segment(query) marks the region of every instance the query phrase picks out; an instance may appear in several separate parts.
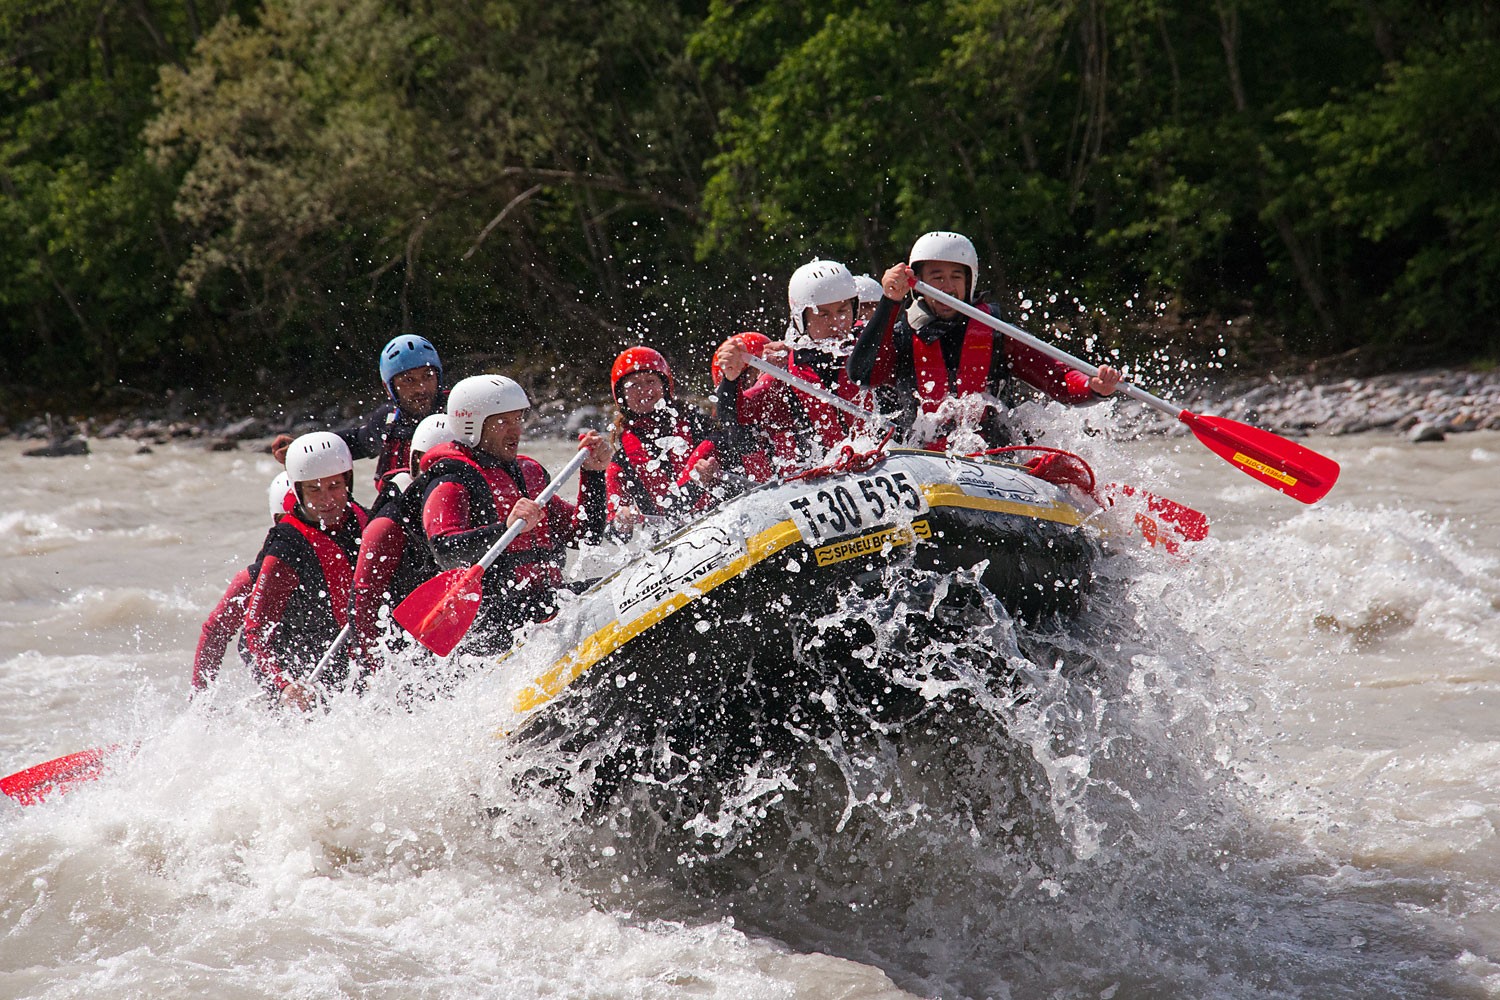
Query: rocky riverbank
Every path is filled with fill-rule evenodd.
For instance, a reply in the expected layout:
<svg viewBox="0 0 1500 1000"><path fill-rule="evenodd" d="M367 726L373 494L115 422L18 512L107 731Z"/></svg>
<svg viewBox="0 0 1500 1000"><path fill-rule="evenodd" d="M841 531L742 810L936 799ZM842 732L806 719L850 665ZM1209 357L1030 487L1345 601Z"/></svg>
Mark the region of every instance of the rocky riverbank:
<svg viewBox="0 0 1500 1000"><path fill-rule="evenodd" d="M340 406L329 397L308 398L276 405L234 405L190 391L170 393L159 402L136 405L127 412L88 416L47 413L24 418L3 429L6 436L39 442L22 454L47 457L87 453L88 440L126 438L139 442L142 453L168 442L188 442L214 451L265 448L276 434L350 424L361 410L357 405Z"/></svg>
<svg viewBox="0 0 1500 1000"><path fill-rule="evenodd" d="M1309 379L1267 378L1234 381L1192 390L1173 401L1195 410L1236 419L1287 436L1313 434L1337 436L1365 433L1399 434L1416 441L1440 440L1447 435L1485 429L1500 429L1500 370L1481 372L1454 370L1432 370L1316 382ZM1127 419L1138 433L1187 432L1180 423L1153 409L1143 408Z"/></svg>
<svg viewBox="0 0 1500 1000"><path fill-rule="evenodd" d="M383 401L375 397L338 399L332 390L296 396L276 403L236 404L208 395L188 390L170 393L160 403L137 406L127 412L93 416L44 414L22 418L9 427L0 422L0 436L38 442L23 455L45 457L87 454L89 440L125 438L139 442L142 453L169 442L183 443L213 451L266 450L275 435L353 426ZM546 399L535 407L529 433L539 435L571 432L586 419L601 427L608 421L601 413L608 399L580 405L546 397L545 392L532 391L533 399Z"/></svg>
<svg viewBox="0 0 1500 1000"><path fill-rule="evenodd" d="M1318 382L1308 378L1265 377L1186 385L1159 390L1157 394L1195 411L1230 417L1286 436L1372 434L1402 435L1414 440L1438 440L1446 435L1484 429L1500 429L1500 371L1430 370ZM99 417L46 415L26 418L0 430L9 437L39 442L32 451L48 454L85 454L89 439L127 438L139 441L143 450L170 441L190 442L211 450L262 449L279 432L295 433L351 423L379 401L374 399L337 400L331 391L270 405L236 407L209 396L185 391L127 413ZM562 433L575 429L582 419L603 423L602 399L586 403L553 399L538 405L530 434ZM1117 428L1125 435L1187 433L1182 424L1146 406L1119 406Z"/></svg>

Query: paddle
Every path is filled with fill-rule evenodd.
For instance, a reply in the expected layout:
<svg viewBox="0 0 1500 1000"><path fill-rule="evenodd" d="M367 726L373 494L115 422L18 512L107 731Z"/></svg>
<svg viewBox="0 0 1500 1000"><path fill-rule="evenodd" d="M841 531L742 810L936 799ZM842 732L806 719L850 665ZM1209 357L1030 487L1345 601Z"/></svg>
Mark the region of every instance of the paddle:
<svg viewBox="0 0 1500 1000"><path fill-rule="evenodd" d="M1103 492L1112 505L1120 495L1129 498L1139 495L1145 503L1148 511L1163 521L1173 525L1178 534L1188 541L1200 541L1208 536L1209 524L1207 517L1200 512L1180 503L1125 484L1112 483L1105 486Z"/></svg>
<svg viewBox="0 0 1500 1000"><path fill-rule="evenodd" d="M1139 494L1145 502L1149 512L1172 526L1173 530L1186 541L1200 541L1208 535L1209 523L1206 515L1183 504L1131 486L1120 484L1110 484L1103 489L1103 498L1112 507L1118 495L1132 497ZM884 429L895 427L891 420L873 411L868 410L747 352L744 360L748 365L857 418L872 422ZM1138 513L1137 522L1150 542L1156 543L1159 534L1153 522L1144 524L1150 519Z"/></svg>
<svg viewBox="0 0 1500 1000"><path fill-rule="evenodd" d="M876 412L863 407L837 395L747 352L744 358L746 364L777 379L846 413L866 421L872 421L883 429L888 429L895 426L892 421Z"/></svg>
<svg viewBox="0 0 1500 1000"><path fill-rule="evenodd" d="M120 743L79 751L23 770L0 779L0 791L24 806L41 804L52 793L64 794L76 785L96 779L108 771L107 759L121 749Z"/></svg>
<svg viewBox="0 0 1500 1000"><path fill-rule="evenodd" d="M342 628L329 648L317 663L314 670L303 683L316 694L319 690L318 686L327 669L344 649L353 633L353 611L351 606L349 613L349 619Z"/></svg>
<svg viewBox="0 0 1500 1000"><path fill-rule="evenodd" d="M392 613L396 621L426 647L442 657L450 653L467 632L477 614L482 596L482 578L484 573L519 534L527 528L524 520L516 520L473 566L445 571L415 589ZM534 500L544 508L563 483L579 469L588 456L588 448L581 448L569 463Z"/></svg>
<svg viewBox="0 0 1500 1000"><path fill-rule="evenodd" d="M1230 419L1197 414L1123 381L1116 390L1180 420L1211 450L1249 476L1304 503L1312 504L1323 498L1337 481L1340 469L1334 460L1265 430ZM1100 369L920 280L914 286L917 291L1086 374L1094 377Z"/></svg>

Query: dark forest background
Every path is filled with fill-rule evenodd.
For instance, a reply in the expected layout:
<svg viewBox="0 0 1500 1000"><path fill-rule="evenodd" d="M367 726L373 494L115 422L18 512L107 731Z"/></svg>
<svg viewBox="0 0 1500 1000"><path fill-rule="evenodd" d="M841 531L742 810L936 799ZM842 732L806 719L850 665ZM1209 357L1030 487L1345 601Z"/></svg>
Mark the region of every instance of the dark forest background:
<svg viewBox="0 0 1500 1000"><path fill-rule="evenodd" d="M643 339L702 369L715 343L740 328L781 329L789 271L816 255L877 275L927 229L956 229L974 237L988 286L1013 319L1083 350L1212 357L1253 368L1337 357L1368 370L1437 363L1494 364L1500 348L1500 3L1403 0L886 0L524 3L511 0L0 0L0 390L13 402L151 395L173 387L244 393L351 378L372 383L375 351L398 331L429 335L457 373L482 366L563 367L601 383L614 352Z"/></svg>

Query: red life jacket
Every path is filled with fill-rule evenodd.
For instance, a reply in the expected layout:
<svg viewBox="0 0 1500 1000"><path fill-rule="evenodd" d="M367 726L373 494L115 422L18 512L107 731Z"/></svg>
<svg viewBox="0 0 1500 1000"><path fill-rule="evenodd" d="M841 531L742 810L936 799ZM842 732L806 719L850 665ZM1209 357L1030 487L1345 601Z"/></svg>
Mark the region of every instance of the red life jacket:
<svg viewBox="0 0 1500 1000"><path fill-rule="evenodd" d="M915 335L912 340L913 362L917 378L918 393L923 412L934 413L939 404L950 395L965 395L985 392L988 388L997 336L988 326L971 319L966 326L956 383L946 365L940 341L927 342Z"/></svg>
<svg viewBox="0 0 1500 1000"><path fill-rule="evenodd" d="M409 465L411 438L399 438L392 435L385 438L378 456L375 477L376 493L382 492L386 487L389 477L395 473L407 469Z"/></svg>
<svg viewBox="0 0 1500 1000"><path fill-rule="evenodd" d="M423 465L433 479L449 478L463 485L468 493L470 528L503 523L516 501L523 496L534 500L545 489L549 479L544 466L527 456L517 455L516 462L520 467L524 483L518 485L502 467L481 465L470 448L455 441L436 446L423 456ZM543 510L543 515L537 527L519 534L506 549L507 562L514 564L514 579L517 587L524 589L539 585L554 589L562 585L562 569L566 553L554 537L550 524L553 504L566 502L555 498Z"/></svg>
<svg viewBox="0 0 1500 1000"><path fill-rule="evenodd" d="M920 411L929 414L936 412L942 402L951 395L956 397L984 393L991 389L991 378L998 338L991 328L971 318L965 328L956 378L949 372L940 340L926 341L914 335L911 340ZM942 435L927 443L925 447L935 450L947 450L947 435ZM986 305L980 303L979 308L990 311Z"/></svg>
<svg viewBox="0 0 1500 1000"><path fill-rule="evenodd" d="M353 566L345 550L324 532L296 517L286 517L280 521L295 530L308 542L324 580L323 592L331 603L329 609L336 624L341 628L347 623L350 591L353 580ZM357 504L350 504L351 515L355 517L362 533L368 522L368 513ZM318 592L304 581L302 589L310 593Z"/></svg>
<svg viewBox="0 0 1500 1000"><path fill-rule="evenodd" d="M409 468L411 439L421 418L405 415L399 403L392 400L384 409L384 419L376 421L373 416L360 432L362 440L379 442L372 455L362 454L356 449L356 457L375 457L377 461L374 481L377 494L385 492L391 474ZM441 414L445 409L449 390L440 386L432 412Z"/></svg>
<svg viewBox="0 0 1500 1000"><path fill-rule="evenodd" d="M790 387L806 414L807 419L820 445L826 450L846 439L858 419L841 411L823 400L794 387ZM862 388L849 379L846 371L841 368L833 385L827 387L815 370L796 365L794 360L789 369L790 373L812 382L859 406Z"/></svg>
<svg viewBox="0 0 1500 1000"><path fill-rule="evenodd" d="M756 450L747 452L741 456L741 466L748 477L754 482L761 483L769 481L775 473L772 457L768 450Z"/></svg>
<svg viewBox="0 0 1500 1000"><path fill-rule="evenodd" d="M775 382L775 376L763 375L754 388L756 392L773 385L775 394L762 402L755 416L747 418L742 413L740 419L757 429L767 443L764 451L744 456L743 463L747 473L760 482L774 475L790 475L808 464L807 444L813 440L825 452L846 439L857 420L819 398L792 385ZM841 366L831 385L825 384L823 377L815 367L799 364L794 352L787 369L791 376L831 391L845 400L859 403L863 389L849 378Z"/></svg>

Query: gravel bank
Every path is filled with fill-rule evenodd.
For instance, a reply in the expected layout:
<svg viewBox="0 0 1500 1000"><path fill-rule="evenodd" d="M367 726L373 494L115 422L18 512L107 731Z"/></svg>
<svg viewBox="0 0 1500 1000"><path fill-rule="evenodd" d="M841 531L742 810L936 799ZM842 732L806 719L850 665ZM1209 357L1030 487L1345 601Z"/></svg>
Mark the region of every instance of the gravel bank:
<svg viewBox="0 0 1500 1000"><path fill-rule="evenodd" d="M1197 412L1230 417L1288 436L1371 434L1401 435L1416 440L1436 440L1446 435L1484 429L1500 429L1500 371L1431 370L1319 382L1302 378L1259 378L1195 384L1157 394ZM129 415L103 418L43 416L26 419L0 432L14 438L38 441L36 450L50 454L84 454L87 439L124 437L141 441L142 449L171 440L193 442L211 450L264 449L274 435L347 425L377 402L373 399L337 401L331 393L258 408L253 412L237 411L212 397L188 391L172 394L158 406L142 407ZM574 430L582 418L602 426L601 400L586 405L555 399L539 404L531 434L561 433ZM1147 406L1118 406L1117 429L1124 435L1187 434L1183 424Z"/></svg>
<svg viewBox="0 0 1500 1000"><path fill-rule="evenodd" d="M1484 429L1500 429L1500 370L1485 372L1434 370L1321 382L1278 378L1232 381L1219 386L1204 386L1172 400L1196 411L1233 418L1287 436L1317 434L1337 436L1364 433L1403 435L1416 440L1438 440L1444 435ZM1187 433L1185 426L1153 409L1131 407L1120 411L1122 420L1138 433Z"/></svg>

